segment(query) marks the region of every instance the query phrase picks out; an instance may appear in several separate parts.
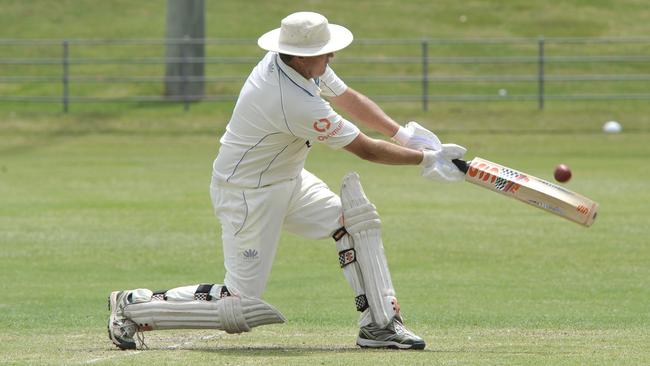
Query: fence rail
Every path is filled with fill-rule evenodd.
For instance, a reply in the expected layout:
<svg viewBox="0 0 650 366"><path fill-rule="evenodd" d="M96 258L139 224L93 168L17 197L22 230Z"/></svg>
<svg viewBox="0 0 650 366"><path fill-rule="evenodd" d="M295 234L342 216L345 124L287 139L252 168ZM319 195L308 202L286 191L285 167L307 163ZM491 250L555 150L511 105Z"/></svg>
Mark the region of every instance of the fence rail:
<svg viewBox="0 0 650 366"><path fill-rule="evenodd" d="M349 83L372 84L369 95L378 100L401 102L421 102L422 108L427 111L430 102L457 101L537 101L538 108L543 109L547 100L650 100L650 38L539 38L404 39L361 39L334 60L338 72ZM187 109L192 101L233 101L250 68L261 58L254 39L79 39L59 40L37 39L0 39L0 102L60 103L66 113L72 103L181 102ZM152 96L150 85L169 83L200 83L208 83L207 92L201 95L164 96L162 90ZM204 76L165 77L163 67L169 64L204 64L207 68ZM164 46L179 45L202 45L208 49L206 57L164 57ZM110 95L92 90L78 90L84 86L122 84L126 95ZM374 89L387 91L373 95ZM599 85L596 91L589 85ZM344 74L339 67L347 68ZM504 85L516 91L511 92Z"/></svg>

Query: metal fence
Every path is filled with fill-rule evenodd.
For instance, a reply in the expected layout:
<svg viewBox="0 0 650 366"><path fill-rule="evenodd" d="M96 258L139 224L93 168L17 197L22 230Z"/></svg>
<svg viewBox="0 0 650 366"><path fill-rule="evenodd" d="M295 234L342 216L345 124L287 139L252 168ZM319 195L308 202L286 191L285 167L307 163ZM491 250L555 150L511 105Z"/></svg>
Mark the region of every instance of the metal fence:
<svg viewBox="0 0 650 366"><path fill-rule="evenodd" d="M431 102L460 101L530 101L542 110L548 100L650 100L650 38L541 38L476 39L360 39L333 60L338 73L350 84L369 85L364 92L377 100L401 102L418 102L425 111ZM65 112L75 103L181 103L187 110L193 101L233 101L252 66L260 59L262 52L257 48L255 39L208 39L92 40L88 39L38 40L0 39L0 102L59 103ZM202 63L207 66L204 76L165 77L164 66L169 63ZM164 83L190 83L205 82L207 91L201 95L164 96ZM166 46L171 44L204 45L207 57L164 57Z"/></svg>

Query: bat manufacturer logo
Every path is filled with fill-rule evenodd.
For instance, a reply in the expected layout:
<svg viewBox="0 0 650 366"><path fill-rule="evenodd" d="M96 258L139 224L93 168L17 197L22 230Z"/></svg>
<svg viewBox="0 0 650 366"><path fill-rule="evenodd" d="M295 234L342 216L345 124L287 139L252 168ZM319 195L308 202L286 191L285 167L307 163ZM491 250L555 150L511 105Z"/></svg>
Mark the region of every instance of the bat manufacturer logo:
<svg viewBox="0 0 650 366"><path fill-rule="evenodd" d="M587 215L589 212L589 208L583 205L578 205L576 208L576 210L580 213L584 215Z"/></svg>
<svg viewBox="0 0 650 366"><path fill-rule="evenodd" d="M537 200L529 199L527 202L531 204L539 207L556 213L562 215L564 214L564 211L560 208L552 205L548 203L542 202Z"/></svg>
<svg viewBox="0 0 650 366"><path fill-rule="evenodd" d="M327 119L326 118L322 118L317 121L314 122L313 125L314 130L319 131L317 132L323 133L327 131L330 127L331 126L331 122Z"/></svg>
<svg viewBox="0 0 650 366"><path fill-rule="evenodd" d="M536 181L540 183L550 187L557 190L561 191L567 194L572 196L576 196L577 195L573 192L555 184L551 183L541 179L536 179Z"/></svg>
<svg viewBox="0 0 650 366"><path fill-rule="evenodd" d="M472 164L469 168L467 174L468 176L480 181L488 182L497 190L505 192L516 193L521 186L521 184L530 181L526 175L511 169L490 165L482 162L478 162Z"/></svg>

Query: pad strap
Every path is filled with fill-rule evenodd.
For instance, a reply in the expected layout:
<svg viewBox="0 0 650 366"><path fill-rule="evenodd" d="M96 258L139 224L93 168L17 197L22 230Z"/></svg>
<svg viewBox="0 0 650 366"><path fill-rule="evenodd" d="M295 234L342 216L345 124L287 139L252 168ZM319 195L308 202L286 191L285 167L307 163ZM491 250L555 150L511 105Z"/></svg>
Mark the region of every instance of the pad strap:
<svg viewBox="0 0 650 366"><path fill-rule="evenodd" d="M210 292L214 284L202 284L198 286L197 287L197 288L194 295L194 299L197 300L208 301L212 300L212 295L211 297Z"/></svg>
<svg viewBox="0 0 650 366"><path fill-rule="evenodd" d="M356 252L354 248L350 248L339 252L339 263L341 268L342 268L354 262L356 262Z"/></svg>
<svg viewBox="0 0 650 366"><path fill-rule="evenodd" d="M220 298L224 298L228 296L232 296L232 295L228 289L224 284L221 288L220 293Z"/></svg>
<svg viewBox="0 0 650 366"><path fill-rule="evenodd" d="M167 300L166 294L167 290L161 290L153 292L152 296L152 300L165 301Z"/></svg>
<svg viewBox="0 0 650 366"><path fill-rule="evenodd" d="M355 298L355 303L357 311L362 312L369 308L368 301L365 295L366 294L363 294L356 297Z"/></svg>
<svg viewBox="0 0 650 366"><path fill-rule="evenodd" d="M348 233L345 227L341 227L335 231L332 236L332 237L335 241L339 241L342 238Z"/></svg>

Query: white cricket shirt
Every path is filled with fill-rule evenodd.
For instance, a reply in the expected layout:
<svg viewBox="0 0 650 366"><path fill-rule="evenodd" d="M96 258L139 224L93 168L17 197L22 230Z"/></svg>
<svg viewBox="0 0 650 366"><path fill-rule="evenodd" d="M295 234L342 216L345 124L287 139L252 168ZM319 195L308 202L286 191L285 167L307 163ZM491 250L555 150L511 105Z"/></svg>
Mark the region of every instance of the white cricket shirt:
<svg viewBox="0 0 650 366"><path fill-rule="evenodd" d="M322 142L333 148L341 148L353 141L359 133L359 129L334 111L330 105L322 96L337 96L346 91L347 87L343 81L339 79L329 66L320 78L307 80L296 71L282 62L277 53L269 52L256 66L247 79L241 91L225 133L220 140L221 144L218 155L213 164L213 176L217 181L249 188L257 188L297 177L303 168L311 143Z"/></svg>

